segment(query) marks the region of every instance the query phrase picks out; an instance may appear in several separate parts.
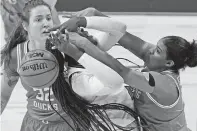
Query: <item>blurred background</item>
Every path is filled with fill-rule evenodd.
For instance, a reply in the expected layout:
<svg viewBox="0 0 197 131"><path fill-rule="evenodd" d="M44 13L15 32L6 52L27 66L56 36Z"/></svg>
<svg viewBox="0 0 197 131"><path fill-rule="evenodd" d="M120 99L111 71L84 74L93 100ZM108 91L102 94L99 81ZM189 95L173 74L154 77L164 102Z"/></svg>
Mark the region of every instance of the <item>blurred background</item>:
<svg viewBox="0 0 197 131"><path fill-rule="evenodd" d="M94 7L103 12L180 12L184 13L186 12L188 13L197 12L197 0L58 0L56 6L57 10L60 11L70 11L78 11L87 7Z"/></svg>

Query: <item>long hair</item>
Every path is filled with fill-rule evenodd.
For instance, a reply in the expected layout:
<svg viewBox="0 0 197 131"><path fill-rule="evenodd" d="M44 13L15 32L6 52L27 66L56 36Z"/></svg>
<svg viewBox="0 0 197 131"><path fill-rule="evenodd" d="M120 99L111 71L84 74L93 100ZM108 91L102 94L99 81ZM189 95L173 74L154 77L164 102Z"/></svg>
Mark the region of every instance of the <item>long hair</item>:
<svg viewBox="0 0 197 131"><path fill-rule="evenodd" d="M137 113L128 107L124 105L116 103L105 104L103 105L92 104L86 100L75 93L72 89L72 85L68 85L70 84L65 80L64 73L64 58L60 51L56 49L54 50L51 49L52 45L50 41L48 39L46 42L46 50L50 51L55 56L58 61L60 67L59 74L56 80L52 85L52 90L54 94L54 95L61 105L63 110L66 114L68 114L75 124L76 127L71 127L74 131L78 126L81 130L86 131L110 131L115 130L115 128L119 129L123 131L129 131L134 129L138 127L124 127L117 125L111 121L106 112L106 111L111 110L120 110L124 111L129 114L137 120L138 117L140 117ZM17 44L19 44L27 40L27 33L24 29L21 23L17 26L17 28L11 37L9 42L8 43L1 52L2 59L5 63L5 61L9 62L11 56L10 54L13 48L17 46ZM27 2L25 7L28 11L28 8L33 8L39 5L45 5L45 3L41 0L32 0L28 2ZM28 20L27 16L25 16L21 13L22 14L18 13L21 15L22 20ZM92 38L85 35L83 36L90 39ZM94 40L89 40L93 43L96 44L96 42L94 43ZM145 122L142 118L142 123L146 123ZM60 116L69 124L61 115ZM55 111L58 113L58 111L54 110ZM97 119L99 118L100 120Z"/></svg>
<svg viewBox="0 0 197 131"><path fill-rule="evenodd" d="M67 83L64 77L63 70L64 72L64 60L62 54L57 50L52 50L51 48L53 44L51 44L47 42L46 45L46 49L53 53L56 57L59 63L60 69L59 75L57 79L53 85L52 86L53 92L55 96L60 103L62 107L62 108L73 120L76 124L78 126L83 130L88 131L111 131L117 129L124 131L129 131L134 129L138 127L123 127L112 122L108 116L107 111L114 110L124 111L126 113L133 117L137 120L140 116L134 111L128 107L124 105L116 103L112 103L100 105L96 104L92 104L83 98L78 95L73 91L72 86ZM84 33L84 35L82 30L79 34L84 37L85 37L89 40L95 45L97 45L97 42L91 36L86 33ZM66 56L68 61L68 65L71 62L75 64L79 64L79 63L75 61L75 60L68 56ZM145 126L146 124L143 118L142 117L142 122ZM100 121L98 119L99 117Z"/></svg>

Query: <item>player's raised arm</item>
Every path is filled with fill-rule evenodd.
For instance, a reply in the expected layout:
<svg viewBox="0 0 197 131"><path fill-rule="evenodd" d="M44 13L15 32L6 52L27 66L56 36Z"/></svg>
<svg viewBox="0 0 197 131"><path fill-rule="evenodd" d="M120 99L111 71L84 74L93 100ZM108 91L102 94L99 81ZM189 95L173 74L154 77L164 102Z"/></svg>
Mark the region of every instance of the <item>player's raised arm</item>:
<svg viewBox="0 0 197 131"><path fill-rule="evenodd" d="M51 9L52 17L54 24L57 26L61 24L59 19L57 10L56 10L55 6L57 2L57 0L45 0L43 1L50 5Z"/></svg>
<svg viewBox="0 0 197 131"><path fill-rule="evenodd" d="M54 41L55 44L58 49L73 58L86 68L89 72L95 75L99 80L103 82L103 84L109 87L116 88L120 88L123 83L125 83L129 85L133 85L133 81L137 79L142 79L143 83L145 78L143 75L139 75L137 72L133 71L130 69L121 64L121 63L106 52L101 50L93 44L87 39L83 37L82 37L76 33L69 33L70 42L69 44L66 40L65 42L63 41L60 43ZM136 88L138 88L146 92L152 92L154 87L150 86L136 86ZM148 85L148 82L144 84ZM74 48L78 48L77 50Z"/></svg>
<svg viewBox="0 0 197 131"><path fill-rule="evenodd" d="M107 17L92 16L90 17L83 17L87 20L83 21L87 23L83 24L84 25L86 25L85 28L89 28L98 30L110 33L113 35L113 34L115 35L119 34L123 35L126 31L126 25L121 22L115 20L111 18Z"/></svg>
<svg viewBox="0 0 197 131"><path fill-rule="evenodd" d="M1 83L1 115L4 110L9 100L13 90L17 82L18 82L19 76L16 72L17 63L16 58L16 50L13 50L12 53L10 62L6 64L5 62L3 65L5 67L0 67L2 68Z"/></svg>
<svg viewBox="0 0 197 131"><path fill-rule="evenodd" d="M121 64L114 58L107 53L101 50L93 44L87 39L86 38L81 36L76 33L69 33L70 44L67 40L62 41L64 40L61 38L60 37L61 43L57 43L59 42L54 39L59 39L54 35L55 36L51 40L60 51L63 52L71 57L77 61L82 65L91 73L95 75L99 80L103 82L106 86L114 88L119 88L124 82L124 81L120 75L117 73L121 73L126 67L125 67ZM111 66L110 64L110 60L115 60L119 65L113 65L112 61L111 64ZM108 63L110 66L109 65L109 67L102 63ZM107 57L111 57L109 61ZM112 69L110 67L112 66ZM114 67L114 70L111 70L113 69ZM120 69L123 68L125 68L124 69Z"/></svg>
<svg viewBox="0 0 197 131"><path fill-rule="evenodd" d="M85 17L86 21L86 28L95 29L103 32L95 34L96 40L97 38L99 48L105 51L107 51L118 42L121 37L125 34L126 30L126 25L118 21L111 19L113 18L104 17L99 17L95 16L91 17ZM106 33L103 33L104 32Z"/></svg>
<svg viewBox="0 0 197 131"><path fill-rule="evenodd" d="M146 57L147 54L148 56L148 54L150 50L150 49L155 47L154 45L150 43L145 41L138 37L128 32L126 32L123 36L118 42L118 43L126 49L130 51L136 55L136 56L145 61ZM105 17L109 17L98 10L94 8L88 8L86 9L85 9L76 13L75 12L75 16L81 17L84 16L94 16ZM95 24L99 22L100 23L98 20L96 23L95 21Z"/></svg>
<svg viewBox="0 0 197 131"><path fill-rule="evenodd" d="M126 25L120 22L107 17L101 17L93 16L91 17L76 17L72 18L65 22L61 25L57 27L50 29L49 31L60 29L60 31L64 32L65 29L69 31L76 32L77 32L78 28L81 27L93 29L98 30L103 32L98 34L95 34L96 40L97 38L99 48L105 51L109 50L112 46L116 44L121 37L125 34L126 30ZM104 32L106 32L106 33L102 33Z"/></svg>
<svg viewBox="0 0 197 131"><path fill-rule="evenodd" d="M152 44L145 41L138 37L134 35L129 33L130 32L126 32L123 36L119 41L118 43L126 49L135 54L136 56L145 61L146 59L146 55L148 55L149 51L153 48L155 48L155 45Z"/></svg>

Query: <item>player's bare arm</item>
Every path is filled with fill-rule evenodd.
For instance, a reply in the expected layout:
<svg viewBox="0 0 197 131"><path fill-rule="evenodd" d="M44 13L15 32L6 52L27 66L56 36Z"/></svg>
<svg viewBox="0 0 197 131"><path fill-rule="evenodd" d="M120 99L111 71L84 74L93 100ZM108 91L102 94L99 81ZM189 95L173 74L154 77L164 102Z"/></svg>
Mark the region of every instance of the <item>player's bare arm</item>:
<svg viewBox="0 0 197 131"><path fill-rule="evenodd" d="M58 16L58 12L57 12L56 8L53 8L51 12L52 14L52 18L55 25L60 25L61 24L60 20Z"/></svg>
<svg viewBox="0 0 197 131"><path fill-rule="evenodd" d="M120 39L118 43L126 49L130 51L136 55L136 56L145 61L146 57L147 56L149 51L151 48L155 48L156 47L152 44L143 40L140 38L128 32L127 31L121 39ZM101 16L106 17L108 16L104 14L98 10L94 8L89 8L85 9L76 13L75 16Z"/></svg>
<svg viewBox="0 0 197 131"><path fill-rule="evenodd" d="M151 48L155 48L155 45L152 44L145 41L138 37L134 35L129 33L130 32L126 32L122 38L120 39L118 43L126 49L130 51L136 55L136 56L145 61L146 57L147 54L148 56L148 53Z"/></svg>
<svg viewBox="0 0 197 131"><path fill-rule="evenodd" d="M79 47L85 51L89 56L91 56L99 61L103 63L115 71L123 78L125 83L132 86L137 88L145 92L147 92L152 93L154 89L155 84L150 84L149 80L150 81L154 83L154 80L147 73L148 77L147 79L143 74L136 71L132 70L128 68L123 65L118 61L106 52L103 51L98 48L85 38L84 37L80 37L77 33L73 33L70 38L71 38L71 43L78 47ZM133 86L135 85L141 85L139 86ZM88 65L84 66L87 67ZM140 81L137 80L140 79ZM87 58L90 59L92 58ZM121 82L116 82L119 83ZM103 65L102 67L104 67Z"/></svg>
<svg viewBox="0 0 197 131"><path fill-rule="evenodd" d="M1 114L2 114L9 100L13 90L15 86L18 81L19 77L16 73L16 66L17 68L16 62L17 64L16 59L16 50L13 50L12 53L10 63L7 65L4 64L4 67L2 67L1 85Z"/></svg>

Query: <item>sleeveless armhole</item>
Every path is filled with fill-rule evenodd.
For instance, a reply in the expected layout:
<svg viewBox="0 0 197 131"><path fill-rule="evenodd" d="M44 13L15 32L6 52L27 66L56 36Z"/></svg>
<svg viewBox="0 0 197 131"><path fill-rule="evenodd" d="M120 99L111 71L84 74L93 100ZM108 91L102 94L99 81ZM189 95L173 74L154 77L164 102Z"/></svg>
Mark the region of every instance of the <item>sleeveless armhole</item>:
<svg viewBox="0 0 197 131"><path fill-rule="evenodd" d="M28 40L26 43L25 41L23 48L22 47L23 44L18 44L17 47L17 72L18 72L21 64L22 58L27 52L27 46Z"/></svg>
<svg viewBox="0 0 197 131"><path fill-rule="evenodd" d="M17 72L19 72L19 68L21 63L21 45L19 43L17 46Z"/></svg>
<svg viewBox="0 0 197 131"><path fill-rule="evenodd" d="M168 109L173 108L175 106L177 106L175 105L179 102L180 96L180 92L181 94L180 88L178 83L173 76L172 76L168 74L166 74L169 78L173 80L176 86L177 89L178 87L178 98L177 99L173 104L169 105L166 106L161 104L151 96L151 94L146 92L146 94L151 101L159 107L161 108Z"/></svg>

